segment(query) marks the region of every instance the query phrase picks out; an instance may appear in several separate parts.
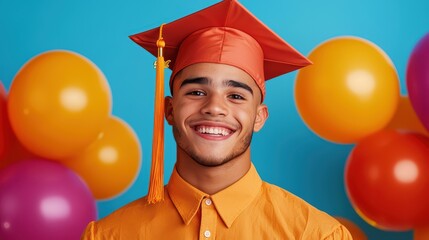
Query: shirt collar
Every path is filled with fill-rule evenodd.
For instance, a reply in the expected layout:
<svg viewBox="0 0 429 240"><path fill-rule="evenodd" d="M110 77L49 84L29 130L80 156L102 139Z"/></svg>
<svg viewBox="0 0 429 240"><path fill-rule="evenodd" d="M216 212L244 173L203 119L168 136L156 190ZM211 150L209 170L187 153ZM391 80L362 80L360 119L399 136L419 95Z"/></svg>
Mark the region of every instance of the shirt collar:
<svg viewBox="0 0 429 240"><path fill-rule="evenodd" d="M249 205L255 198L260 190L260 188L262 181L252 163L248 172L239 180L227 188L211 196L210 196L216 208L218 213L228 228L231 226L234 221ZM181 216L185 224L188 225L199 210L200 205L203 198L209 195L197 189L188 183L177 173L176 169L174 169L167 187L170 196L177 210Z"/></svg>
<svg viewBox="0 0 429 240"><path fill-rule="evenodd" d="M175 167L168 183L167 190L172 201L177 210L181 216L185 224L188 225L196 214L199 209L200 204L202 200L207 194L197 189L188 183L180 176Z"/></svg>

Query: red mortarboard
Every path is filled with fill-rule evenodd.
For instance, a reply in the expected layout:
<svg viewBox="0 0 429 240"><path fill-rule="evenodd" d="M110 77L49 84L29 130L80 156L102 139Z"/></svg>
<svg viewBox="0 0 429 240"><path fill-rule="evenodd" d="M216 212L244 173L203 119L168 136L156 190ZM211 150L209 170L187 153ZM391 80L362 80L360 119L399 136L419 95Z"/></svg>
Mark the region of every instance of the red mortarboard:
<svg viewBox="0 0 429 240"><path fill-rule="evenodd" d="M270 29L239 3L235 0L225 0L216 4L167 24L141 33L130 36L131 39L155 56L159 56L160 47L162 47L161 54L166 59L171 61L169 66L173 71L170 80L170 87L175 75L184 68L195 63L207 62L227 64L240 68L249 74L255 81L261 90L263 99L265 94L265 81L278 76L311 64L311 62ZM149 190L149 202L156 202L159 197L151 197L152 186ZM163 103L159 100L155 110L163 107ZM157 186L158 192L162 191L163 182ZM158 157L153 156L151 161L158 161ZM151 173L151 185L155 176ZM155 131L161 131L160 127L155 127ZM160 39L166 41L160 43ZM162 165L155 163L158 167Z"/></svg>

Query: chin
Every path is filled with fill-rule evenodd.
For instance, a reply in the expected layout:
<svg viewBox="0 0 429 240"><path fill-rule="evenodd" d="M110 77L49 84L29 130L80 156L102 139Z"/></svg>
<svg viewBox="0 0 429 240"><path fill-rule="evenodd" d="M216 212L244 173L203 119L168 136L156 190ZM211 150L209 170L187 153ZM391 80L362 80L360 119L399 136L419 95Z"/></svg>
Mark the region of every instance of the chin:
<svg viewBox="0 0 429 240"><path fill-rule="evenodd" d="M196 160L194 158L194 161L198 163L200 165L206 167L218 167L223 165L228 162L230 161L225 161L219 160L221 161L211 160L200 160L202 159Z"/></svg>
<svg viewBox="0 0 429 240"><path fill-rule="evenodd" d="M214 167L221 166L233 160L235 157L233 154L229 155L221 156L218 154L207 155L203 155L193 154L195 155L190 155L193 160L197 163L202 166L209 167Z"/></svg>

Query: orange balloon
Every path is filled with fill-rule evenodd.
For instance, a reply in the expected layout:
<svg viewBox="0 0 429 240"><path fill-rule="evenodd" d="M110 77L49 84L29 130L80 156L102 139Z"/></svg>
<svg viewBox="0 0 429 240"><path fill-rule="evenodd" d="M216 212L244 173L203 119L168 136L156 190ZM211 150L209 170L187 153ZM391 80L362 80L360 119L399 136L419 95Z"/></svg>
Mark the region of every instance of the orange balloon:
<svg viewBox="0 0 429 240"><path fill-rule="evenodd" d="M414 229L413 236L413 240L428 240L429 238L429 226L424 226L426 227L421 227Z"/></svg>
<svg viewBox="0 0 429 240"><path fill-rule="evenodd" d="M82 177L86 182L96 199L105 199L113 197L125 191L134 181L138 175L141 163L141 152L139 140L131 128L122 120L116 117L111 117L105 127L101 132L97 140L90 145L87 149L76 156L66 160L64 163Z"/></svg>
<svg viewBox="0 0 429 240"><path fill-rule="evenodd" d="M409 96L401 96L399 100L398 106L396 111L394 115L389 123L386 128L394 130L402 130L415 132L423 134L427 136L429 135L427 131L416 114L408 97Z"/></svg>
<svg viewBox="0 0 429 240"><path fill-rule="evenodd" d="M338 143L353 143L384 128L388 123L395 112L399 96L399 80L394 65L385 53L374 44L366 40L355 37L337 37L321 44L310 53L309 58L314 65L301 69L298 73L295 85L295 98L298 110L303 120L316 134L325 139Z"/></svg>
<svg viewBox="0 0 429 240"><path fill-rule="evenodd" d="M367 240L368 238L364 232L354 223L351 221L345 218L341 217L335 217L340 223L346 227L351 234L353 238L353 240Z"/></svg>
<svg viewBox="0 0 429 240"><path fill-rule="evenodd" d="M90 60L74 52L57 50L45 52L33 58L23 66L13 80L9 94L8 105L8 113L12 127L17 137L24 146L35 154L45 158L56 160L68 157L82 150L96 138L109 117L111 110L111 96L108 83L103 74Z"/></svg>

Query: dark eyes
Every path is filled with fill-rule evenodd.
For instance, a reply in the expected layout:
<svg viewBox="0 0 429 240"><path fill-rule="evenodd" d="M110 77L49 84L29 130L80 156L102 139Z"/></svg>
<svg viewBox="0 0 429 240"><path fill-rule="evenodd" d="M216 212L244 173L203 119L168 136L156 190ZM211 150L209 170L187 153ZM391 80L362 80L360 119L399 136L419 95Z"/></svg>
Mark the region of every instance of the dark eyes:
<svg viewBox="0 0 429 240"><path fill-rule="evenodd" d="M233 94L229 95L229 98L236 100L242 100L246 99L242 96L238 94Z"/></svg>
<svg viewBox="0 0 429 240"><path fill-rule="evenodd" d="M187 93L186 95L199 96L204 96L206 95L205 92L196 90L197 91L192 91Z"/></svg>
<svg viewBox="0 0 429 240"><path fill-rule="evenodd" d="M187 93L186 94L186 95L193 96L206 96L207 94L203 91L197 90L193 90L195 91L191 91ZM228 98L234 100L245 100L244 96L235 93L233 94L228 95Z"/></svg>

